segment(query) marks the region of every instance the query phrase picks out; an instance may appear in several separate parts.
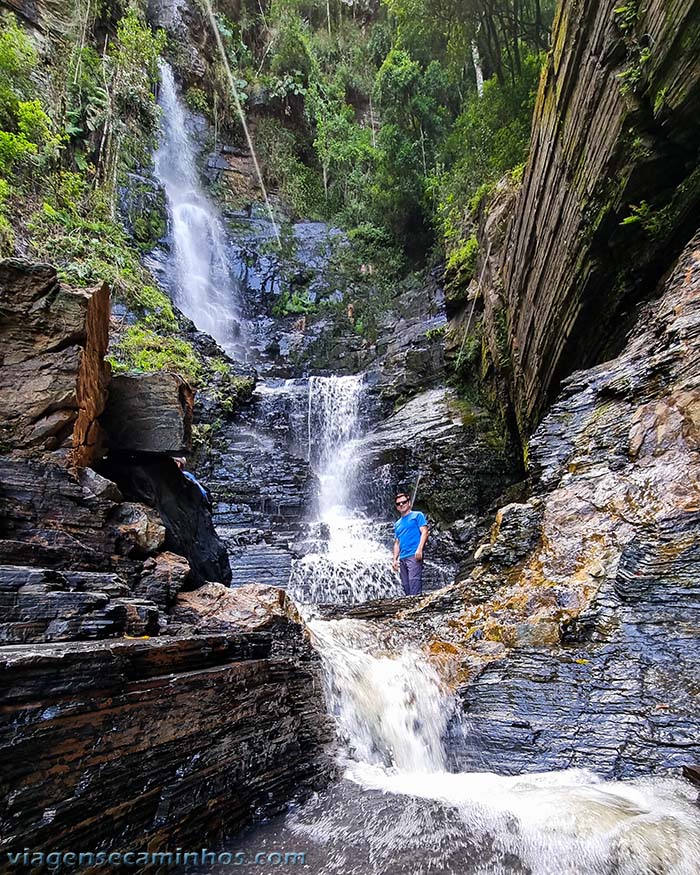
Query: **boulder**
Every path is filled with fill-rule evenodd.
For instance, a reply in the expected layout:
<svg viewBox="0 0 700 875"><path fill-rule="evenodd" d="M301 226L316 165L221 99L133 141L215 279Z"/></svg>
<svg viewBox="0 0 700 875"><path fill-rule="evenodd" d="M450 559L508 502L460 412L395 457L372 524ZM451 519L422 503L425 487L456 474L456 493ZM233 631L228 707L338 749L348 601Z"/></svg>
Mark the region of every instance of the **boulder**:
<svg viewBox="0 0 700 875"><path fill-rule="evenodd" d="M160 517L154 509L135 502L123 502L117 507L113 518L118 527L119 535L118 550L126 555L149 555L158 551L165 542L166 530Z"/></svg>
<svg viewBox="0 0 700 875"><path fill-rule="evenodd" d="M172 616L174 621L191 626L208 633L219 632L247 632L267 630L281 623L301 623L295 604L282 589L261 585L251 584L231 589L220 584L209 583L191 592L181 593L177 598Z"/></svg>
<svg viewBox="0 0 700 875"><path fill-rule="evenodd" d="M148 559L144 563L143 570L139 581L135 588L136 594L142 596L165 610L173 604L179 591L186 585L190 577L190 566L186 559L174 553L166 551Z"/></svg>
<svg viewBox="0 0 700 875"><path fill-rule="evenodd" d="M216 583L210 583L192 592L182 593L177 597L169 629L188 634L195 632L199 634L225 633L231 635L243 632L267 632L273 635L272 654L280 656L308 659L308 641L303 633L303 625L293 601L289 598L284 590L274 587L252 584L231 589Z"/></svg>
<svg viewBox="0 0 700 875"><path fill-rule="evenodd" d="M105 284L88 291L69 289L59 283L54 267L13 259L0 261L0 439L5 450L30 448L44 450L62 449L74 465L89 465L96 456L100 442L100 429L97 421L105 406L110 369L104 358L108 342L109 310L109 289Z"/></svg>
<svg viewBox="0 0 700 875"><path fill-rule="evenodd" d="M113 453L101 469L103 474L116 482L125 498L138 505L153 508L165 529L164 541L146 552L154 552L162 547L186 559L191 569L191 586L198 586L208 581L231 582L231 571L227 550L214 528L209 503L197 486L184 476L172 459L152 454L133 456Z"/></svg>
<svg viewBox="0 0 700 875"><path fill-rule="evenodd" d="M183 455L191 449L194 393L189 384L177 375L169 373L155 373L139 375L119 375L114 377L109 387L109 396L102 420L110 450Z"/></svg>

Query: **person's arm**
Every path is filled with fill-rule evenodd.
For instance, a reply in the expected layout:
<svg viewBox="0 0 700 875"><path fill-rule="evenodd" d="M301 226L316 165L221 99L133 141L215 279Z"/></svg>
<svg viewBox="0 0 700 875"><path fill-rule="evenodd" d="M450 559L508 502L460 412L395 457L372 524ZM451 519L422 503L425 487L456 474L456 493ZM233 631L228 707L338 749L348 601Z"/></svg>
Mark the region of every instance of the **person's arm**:
<svg viewBox="0 0 700 875"><path fill-rule="evenodd" d="M395 538L393 548L393 559L392 566L395 572L399 567L399 559L400 547L399 540Z"/></svg>
<svg viewBox="0 0 700 875"><path fill-rule="evenodd" d="M419 544L415 554L415 558L421 562L423 558L423 549L427 540L429 536L429 530L427 525L421 525L420 528L421 536Z"/></svg>

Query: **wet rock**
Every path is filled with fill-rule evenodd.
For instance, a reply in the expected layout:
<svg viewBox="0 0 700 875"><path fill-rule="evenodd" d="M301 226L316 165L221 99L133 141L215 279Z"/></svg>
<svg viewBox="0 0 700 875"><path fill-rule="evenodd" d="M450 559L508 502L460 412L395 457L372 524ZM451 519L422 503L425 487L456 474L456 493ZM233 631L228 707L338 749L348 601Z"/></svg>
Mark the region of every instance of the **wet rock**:
<svg viewBox="0 0 700 875"><path fill-rule="evenodd" d="M215 846L223 831L229 835L242 829L252 818L279 810L290 797L320 787L331 771L327 751L333 728L326 713L317 661L270 658L273 635L267 633L228 634L80 643L59 643L0 648L4 709L0 740L5 792L1 820L0 852L21 847L122 852L139 847L146 833L154 848Z"/></svg>
<svg viewBox="0 0 700 875"><path fill-rule="evenodd" d="M84 572L60 572L50 569L15 566L0 566L0 641L4 644L29 643L107 638L125 634L158 633L158 608L153 602L134 598L131 590L118 575Z"/></svg>
<svg viewBox="0 0 700 875"><path fill-rule="evenodd" d="M189 384L175 374L164 373L137 375L118 375L113 378L109 390L109 399L101 421L105 430L110 450L119 452L128 451L184 455L191 449L194 393Z"/></svg>
<svg viewBox="0 0 700 875"><path fill-rule="evenodd" d="M144 563L140 579L135 588L136 594L158 605L161 609L166 610L174 603L178 593L187 585L191 576L190 566L186 559L171 552L167 551L147 559Z"/></svg>
<svg viewBox="0 0 700 875"><path fill-rule="evenodd" d="M444 290L437 272L432 272L418 280L408 280L392 302L391 310L387 312L381 322L377 348L378 361L375 366L378 376L377 385L384 401L392 404L439 384L444 378L444 361L442 332L446 325Z"/></svg>
<svg viewBox="0 0 700 875"><path fill-rule="evenodd" d="M682 768L683 776L692 783L700 786L700 766L692 765L687 765Z"/></svg>
<svg viewBox="0 0 700 875"><path fill-rule="evenodd" d="M200 80L207 74L206 52L202 51L208 32L203 14L199 6L190 0L149 0L147 7L149 20L155 27L163 29L168 35L172 45L179 47L176 55L177 69L186 79L189 84Z"/></svg>
<svg viewBox="0 0 700 875"><path fill-rule="evenodd" d="M7 258L0 263L0 419L0 436L5 449L28 448L51 450L62 448L74 465L89 465L95 457L100 443L100 431L97 420L104 408L110 369L104 358L107 349L109 318L109 290L106 284L89 291L69 289L59 284L54 267Z"/></svg>
<svg viewBox="0 0 700 875"><path fill-rule="evenodd" d="M231 558L232 566L231 586L238 587L258 583L268 583L272 585L286 584L289 579L292 563L292 555L289 550L266 543L257 543L235 550Z"/></svg>
<svg viewBox="0 0 700 875"><path fill-rule="evenodd" d="M444 638L461 644L473 681L462 689L468 716L473 722L471 762L495 771L587 767L606 775L628 776L663 770L697 760L700 750L700 719L693 701L700 681L695 655L700 644L700 490L698 383L700 379L700 236L694 238L666 282L661 299L643 309L625 350L615 359L572 377L528 444L540 533L519 524L521 512L506 508L494 538L504 537L499 562L481 564L471 572L472 580L494 587L493 594L482 604L468 604L442 631ZM485 653L480 649L486 640L499 644L500 652ZM512 555L508 556L508 521L514 519Z"/></svg>
<svg viewBox="0 0 700 875"><path fill-rule="evenodd" d="M469 513L482 512L502 491L516 469L516 461L512 450L493 429L493 420L485 412L462 401L449 389L442 387L426 391L414 397L360 441L358 448L357 482L363 498L367 494L367 509L382 516L392 506L396 487L409 488L421 477L415 507L427 509L434 518L448 522L464 518Z"/></svg>
<svg viewBox="0 0 700 875"><path fill-rule="evenodd" d="M269 380L257 387L249 404L235 412L233 418L217 427L216 439L205 454L200 452L197 470L199 476L211 491L217 530L226 542L231 560L233 586L261 583L285 587L288 582L293 555L298 555L297 544L304 530L305 521L313 512L317 481L307 457L308 425L308 385L306 381Z"/></svg>

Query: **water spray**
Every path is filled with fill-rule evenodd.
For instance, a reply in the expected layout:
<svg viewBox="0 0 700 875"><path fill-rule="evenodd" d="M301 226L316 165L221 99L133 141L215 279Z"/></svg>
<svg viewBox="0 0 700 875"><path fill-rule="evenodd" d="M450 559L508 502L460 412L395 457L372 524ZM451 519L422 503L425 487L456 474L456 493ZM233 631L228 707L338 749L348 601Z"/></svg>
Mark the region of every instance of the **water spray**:
<svg viewBox="0 0 700 875"><path fill-rule="evenodd" d="M210 0L204 0L204 4L224 67L234 100L237 113L241 122L248 147L253 160L257 178L262 192L278 246L281 248L281 240L278 226L275 219L259 165L256 153L246 120L239 94L229 63Z"/></svg>

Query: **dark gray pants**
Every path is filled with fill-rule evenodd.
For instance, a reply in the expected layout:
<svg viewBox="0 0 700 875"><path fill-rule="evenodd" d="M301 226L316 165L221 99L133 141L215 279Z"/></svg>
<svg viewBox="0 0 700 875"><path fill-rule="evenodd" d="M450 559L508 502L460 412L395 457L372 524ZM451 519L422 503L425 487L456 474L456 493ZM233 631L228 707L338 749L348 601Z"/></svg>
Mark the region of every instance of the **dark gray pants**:
<svg viewBox="0 0 700 875"><path fill-rule="evenodd" d="M400 559L400 575L403 588L406 595L422 595L422 581L423 563L411 556L410 558Z"/></svg>

